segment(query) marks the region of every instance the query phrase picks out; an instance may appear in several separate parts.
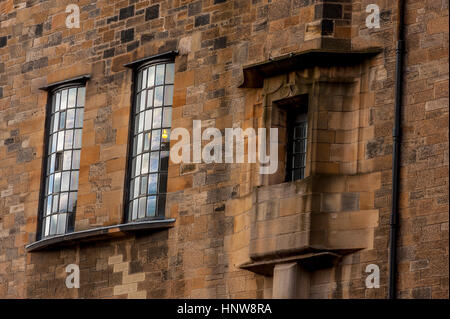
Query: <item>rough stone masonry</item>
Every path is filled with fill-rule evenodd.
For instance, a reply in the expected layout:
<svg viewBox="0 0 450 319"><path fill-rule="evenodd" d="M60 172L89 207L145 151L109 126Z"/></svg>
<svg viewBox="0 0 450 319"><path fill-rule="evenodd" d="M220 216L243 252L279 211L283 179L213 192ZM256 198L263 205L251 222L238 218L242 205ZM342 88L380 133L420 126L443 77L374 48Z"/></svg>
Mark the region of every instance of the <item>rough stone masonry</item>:
<svg viewBox="0 0 450 319"><path fill-rule="evenodd" d="M394 115L394 88L397 10L396 1L326 0L3 0L0 4L0 298L387 298L392 159L392 131ZM399 298L448 298L449 203L448 90L448 0L406 0L406 46L401 148L397 294ZM202 127L231 128L279 127L280 170L269 176L259 176L257 163L169 164L165 219L174 220L169 227L136 230L127 227L124 213L130 127L134 89L134 70L123 65L174 50L175 76L171 127L192 130L193 120L202 120ZM50 240L39 251L26 248L41 240L37 235L42 189L42 173L46 151L46 121L49 93L39 88L87 74L84 118L75 229L70 241ZM307 99L308 132L305 179L285 182L287 111L291 106L304 104ZM80 265L80 289L66 288L66 265ZM365 268L372 263L380 269L380 288L367 288ZM372 3L380 7L380 28L366 28L367 6ZM80 10L80 28L66 28L67 5L76 4ZM84 230L93 236L81 237Z"/></svg>

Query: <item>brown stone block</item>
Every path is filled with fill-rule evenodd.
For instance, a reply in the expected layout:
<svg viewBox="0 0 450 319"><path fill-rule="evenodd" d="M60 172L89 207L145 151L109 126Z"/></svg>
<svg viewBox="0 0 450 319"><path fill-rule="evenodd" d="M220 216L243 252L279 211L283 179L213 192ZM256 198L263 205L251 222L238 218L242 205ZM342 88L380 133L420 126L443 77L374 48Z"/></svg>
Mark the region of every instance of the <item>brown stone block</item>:
<svg viewBox="0 0 450 319"><path fill-rule="evenodd" d="M324 212L335 212L340 211L341 207L341 194L337 193L335 194L323 193L325 194L321 194L321 203L320 210Z"/></svg>
<svg viewBox="0 0 450 319"><path fill-rule="evenodd" d="M357 140L358 136L358 130L356 129L352 129L354 130L337 130L335 134L336 134L336 143L349 143L354 142Z"/></svg>
<svg viewBox="0 0 450 319"><path fill-rule="evenodd" d="M448 49L444 47L440 48L430 48L428 51L428 56L430 61L437 60L444 58L448 56Z"/></svg>
<svg viewBox="0 0 450 319"><path fill-rule="evenodd" d="M430 20L427 24L427 33L430 34L434 34L442 32L448 32L449 26L449 20L448 16L437 17L439 18L430 19Z"/></svg>
<svg viewBox="0 0 450 319"><path fill-rule="evenodd" d="M174 192L190 188L192 187L192 175L183 175L185 176L175 177L169 177L168 184L168 192Z"/></svg>
<svg viewBox="0 0 450 319"><path fill-rule="evenodd" d="M365 229L376 227L378 224L378 210L373 210L369 211L347 212L330 213L324 214L313 214L312 225L313 229L317 230L322 229L327 229L328 231L355 230L362 229L367 228Z"/></svg>
<svg viewBox="0 0 450 319"><path fill-rule="evenodd" d="M112 41L114 38L114 30L109 30L111 31L104 32L103 35L103 41L106 42Z"/></svg>
<svg viewBox="0 0 450 319"><path fill-rule="evenodd" d="M352 175L357 173L357 163L355 162L346 162L342 163L339 163L340 169L339 167L339 172L344 175Z"/></svg>
<svg viewBox="0 0 450 319"><path fill-rule="evenodd" d="M85 167L93 163L95 163L99 161L100 155L100 147L96 145L92 146L89 146L85 147L84 146L81 152L81 158L80 163L81 167Z"/></svg>
<svg viewBox="0 0 450 319"><path fill-rule="evenodd" d="M285 28L289 28L290 27L299 25L300 21L300 16L298 15L294 16L292 16L284 19L284 24Z"/></svg>
<svg viewBox="0 0 450 319"><path fill-rule="evenodd" d="M280 234L282 234L291 233L302 230L302 228L307 228L302 223L302 219L300 214L294 214L296 215L284 216L286 217L281 217L275 220L275 229L272 229L272 231L278 238Z"/></svg>
<svg viewBox="0 0 450 319"><path fill-rule="evenodd" d="M347 130L358 127L359 123L358 111L354 111L352 112L328 112L328 127L331 129L343 130Z"/></svg>
<svg viewBox="0 0 450 319"><path fill-rule="evenodd" d="M54 31L58 29L64 28L66 27L66 23L67 13L61 13L53 16L52 17L52 31Z"/></svg>
<svg viewBox="0 0 450 319"><path fill-rule="evenodd" d="M179 164L173 164L173 162L171 161L169 161L168 177L175 177L180 176L180 169L181 165Z"/></svg>
<svg viewBox="0 0 450 319"><path fill-rule="evenodd" d="M212 70L212 68L208 66L207 67L199 68L195 70L194 77L194 85L197 86L202 85L200 84L206 83L211 84ZM183 83L178 84L182 87L186 87L183 84Z"/></svg>
<svg viewBox="0 0 450 319"><path fill-rule="evenodd" d="M368 248L372 248L373 242L373 231L366 229L355 229L353 230L341 230L331 231L327 233L327 244L329 248L334 249L347 249Z"/></svg>
<svg viewBox="0 0 450 319"><path fill-rule="evenodd" d="M362 173L367 173L379 170L390 169L391 167L392 157L391 155L387 155L385 156L381 156L373 159L361 161L358 162L359 168L358 166L358 170Z"/></svg>
<svg viewBox="0 0 450 319"><path fill-rule="evenodd" d="M28 245L28 234L24 232L22 233L16 234L15 238L14 239L14 247L21 247L26 245L27 243Z"/></svg>
<svg viewBox="0 0 450 319"><path fill-rule="evenodd" d="M197 233L203 233L207 231L208 227L208 216L202 215L204 216L196 216L193 224L194 226L193 231Z"/></svg>
<svg viewBox="0 0 450 319"><path fill-rule="evenodd" d="M8 1L4 1L4 2L0 4L0 9L5 13L3 14L7 14L13 11L14 7L14 1L10 0Z"/></svg>
<svg viewBox="0 0 450 319"><path fill-rule="evenodd" d="M381 186L381 173L377 172L379 173L366 174L362 175L350 176L348 178L347 186L347 190L351 192L370 191L379 189Z"/></svg>
<svg viewBox="0 0 450 319"><path fill-rule="evenodd" d="M106 107L108 105L107 98L108 100L108 95L105 93L101 94L96 94L88 99L87 98L86 104L86 108L93 111L94 110L102 107ZM95 117L98 117L99 114L97 110L97 113L95 113Z"/></svg>
<svg viewBox="0 0 450 319"><path fill-rule="evenodd" d="M220 100L218 99L214 99L212 100L208 100L204 102L203 109L205 112L217 109L220 107Z"/></svg>
<svg viewBox="0 0 450 319"><path fill-rule="evenodd" d="M189 225L194 223L194 216L192 215L188 216L180 216L178 220L179 224L182 225Z"/></svg>
<svg viewBox="0 0 450 319"><path fill-rule="evenodd" d="M360 99L359 95L355 95L357 96L343 96L342 109L342 111L354 111L358 109L360 105Z"/></svg>
<svg viewBox="0 0 450 319"><path fill-rule="evenodd" d="M374 208L374 193L372 192L361 192L359 195L359 209L361 210L365 210Z"/></svg>
<svg viewBox="0 0 450 319"><path fill-rule="evenodd" d="M233 127L232 125L233 121L233 115L231 114L216 119L216 128L218 128L220 130Z"/></svg>
<svg viewBox="0 0 450 319"><path fill-rule="evenodd" d="M103 147L102 148L100 155L100 160L103 161L107 161L111 159L114 159L122 157L126 154L126 145L111 145L113 146Z"/></svg>
<svg viewBox="0 0 450 319"><path fill-rule="evenodd" d="M174 108L178 107L183 106L186 104L186 89L184 88L178 89L176 85L175 87L176 87L173 98L173 106Z"/></svg>
<svg viewBox="0 0 450 319"><path fill-rule="evenodd" d="M336 38L340 38L349 39L351 38L351 31L352 31L351 27L336 26L335 28L334 35Z"/></svg>
<svg viewBox="0 0 450 319"><path fill-rule="evenodd" d="M45 119L42 117L37 117L30 120L24 121L19 124L19 127L21 134L27 134L34 133L38 131L42 131L42 129L44 126Z"/></svg>
<svg viewBox="0 0 450 319"><path fill-rule="evenodd" d="M137 283L128 283L130 284L125 284L116 286L115 285L113 294L116 296L133 293L137 291Z"/></svg>
<svg viewBox="0 0 450 319"><path fill-rule="evenodd" d="M298 196L294 197L284 198L280 200L280 207L279 216L286 216L295 214L301 211L302 211L302 198Z"/></svg>
<svg viewBox="0 0 450 319"><path fill-rule="evenodd" d="M184 262L184 266L191 269L201 267L203 264L203 252L199 251L189 250L185 250L185 252L183 258Z"/></svg>
<svg viewBox="0 0 450 319"><path fill-rule="evenodd" d="M116 136L115 141L116 139L116 144L121 145L126 145L128 142L129 128L127 127L121 127L116 130Z"/></svg>
<svg viewBox="0 0 450 319"><path fill-rule="evenodd" d="M344 96L334 95L328 95L324 94L319 96L319 108L320 110L329 111L342 111L343 97ZM327 93L330 94L331 92Z"/></svg>
<svg viewBox="0 0 450 319"><path fill-rule="evenodd" d="M125 170L116 170L118 171L110 172L107 176L108 180L110 181L110 185L111 189L119 189L123 188L125 172Z"/></svg>
<svg viewBox="0 0 450 319"><path fill-rule="evenodd" d="M255 257L263 255L267 252L274 251L276 250L276 240L273 238L259 238L250 242L250 257Z"/></svg>
<svg viewBox="0 0 450 319"><path fill-rule="evenodd" d="M79 191L78 194L78 203L79 207L81 207L96 203L97 199L97 197L95 193L87 192L89 193L83 193ZM81 215L80 216L81 218Z"/></svg>
<svg viewBox="0 0 450 319"><path fill-rule="evenodd" d="M321 162L317 162L319 163L312 163L312 171L318 174L339 174L340 170L340 166L339 163Z"/></svg>
<svg viewBox="0 0 450 319"><path fill-rule="evenodd" d="M449 99L448 97L444 97L439 99L434 100L430 100L425 103L425 111L427 111L427 112L445 108L446 109L448 109L449 105Z"/></svg>
<svg viewBox="0 0 450 319"><path fill-rule="evenodd" d="M269 220L278 216L280 210L279 209L279 200L273 200L269 201L266 201L258 204L256 210L256 219L259 221L265 220Z"/></svg>
<svg viewBox="0 0 450 319"><path fill-rule="evenodd" d="M277 234L277 227L278 223L276 219L270 219L272 220L259 221L251 227L255 227L251 231L254 232L254 236L252 233L252 237L260 239L263 238L272 238L276 236Z"/></svg>
<svg viewBox="0 0 450 319"><path fill-rule="evenodd" d="M306 23L305 28L305 35L304 40L307 41L318 39L320 40L321 36L321 21L316 21L312 22Z"/></svg>
<svg viewBox="0 0 450 319"><path fill-rule="evenodd" d="M302 197L302 213L308 213L318 211L320 210L320 200L321 202L320 194L316 194L312 195L306 195Z"/></svg>
<svg viewBox="0 0 450 319"><path fill-rule="evenodd" d="M16 89L16 95L19 96L26 96L30 95L31 91L31 86L27 85Z"/></svg>
<svg viewBox="0 0 450 319"><path fill-rule="evenodd" d="M330 160L330 144L320 143L318 143L316 144L315 157L313 157L313 160L317 161L321 161L325 162Z"/></svg>
<svg viewBox="0 0 450 319"><path fill-rule="evenodd" d="M180 89L189 87L193 85L194 83L194 74L195 74L193 70L189 71L181 72L177 72L175 75L175 80L174 84L177 89Z"/></svg>
<svg viewBox="0 0 450 319"><path fill-rule="evenodd" d="M56 70L52 73L47 74L47 84L53 83L69 79L74 77L79 76L86 74L90 74L91 68L89 64L84 64L78 63L71 66L64 68L60 68Z"/></svg>
<svg viewBox="0 0 450 319"><path fill-rule="evenodd" d="M335 142L335 137L337 133L337 132L325 130L315 130L313 131L315 135L316 136L315 141L319 143L328 143L330 144Z"/></svg>
<svg viewBox="0 0 450 319"><path fill-rule="evenodd" d="M270 251L273 252L279 252L296 250L301 251L309 246L309 232L293 232L276 237L276 251Z"/></svg>
<svg viewBox="0 0 450 319"><path fill-rule="evenodd" d="M189 132L192 129L193 121L193 119L191 118L173 118L172 121L172 128L180 127L188 129Z"/></svg>
<svg viewBox="0 0 450 319"><path fill-rule="evenodd" d="M408 64L417 64L422 62L424 58L428 56L428 52L427 49L422 49L418 48L418 49L411 51L405 58Z"/></svg>
<svg viewBox="0 0 450 319"><path fill-rule="evenodd" d="M430 89L416 93L412 95L412 99L413 103L419 103L428 101L432 99L433 97L433 89Z"/></svg>
<svg viewBox="0 0 450 319"><path fill-rule="evenodd" d="M125 64L130 62L132 58L131 59L131 54L123 54L125 55L118 56L114 58L113 58L112 62L111 71L115 72L119 72L124 70L126 69L122 66Z"/></svg>
<svg viewBox="0 0 450 319"><path fill-rule="evenodd" d="M4 215L3 220L3 227L6 229L12 228L14 225L14 214L7 214L9 215Z"/></svg>
<svg viewBox="0 0 450 319"><path fill-rule="evenodd" d="M342 193L341 206L341 210L344 211L355 211L359 209L359 193Z"/></svg>
<svg viewBox="0 0 450 319"><path fill-rule="evenodd" d="M123 127L128 127L129 123L130 109L129 107L121 107L121 108L114 110L112 116L112 126L116 128ZM106 98L105 100L99 101L98 100L99 106L106 105ZM90 108L94 105L89 104Z"/></svg>
<svg viewBox="0 0 450 319"><path fill-rule="evenodd" d="M366 141L374 138L374 130L375 130L374 126L371 126L367 127L359 128L359 141Z"/></svg>
<svg viewBox="0 0 450 319"><path fill-rule="evenodd" d="M448 97L449 93L449 84L448 80L446 81L439 82L434 84L434 92L435 98Z"/></svg>
<svg viewBox="0 0 450 319"><path fill-rule="evenodd" d="M121 158L117 158L107 161L106 162L106 171L107 173L119 171L123 171L125 170L126 162L126 158L124 157L119 157Z"/></svg>
<svg viewBox="0 0 450 319"><path fill-rule="evenodd" d="M110 208L110 212L115 210L114 208L120 205L123 199L123 190L116 190L112 191L106 191L102 192L102 201L104 205L106 208Z"/></svg>
<svg viewBox="0 0 450 319"><path fill-rule="evenodd" d="M95 141L95 133L94 131L86 130L83 129L82 136L82 147L94 146L96 144Z"/></svg>
<svg viewBox="0 0 450 319"><path fill-rule="evenodd" d="M353 144L332 144L330 147L330 161L339 162L349 162L356 161L357 157L357 145Z"/></svg>

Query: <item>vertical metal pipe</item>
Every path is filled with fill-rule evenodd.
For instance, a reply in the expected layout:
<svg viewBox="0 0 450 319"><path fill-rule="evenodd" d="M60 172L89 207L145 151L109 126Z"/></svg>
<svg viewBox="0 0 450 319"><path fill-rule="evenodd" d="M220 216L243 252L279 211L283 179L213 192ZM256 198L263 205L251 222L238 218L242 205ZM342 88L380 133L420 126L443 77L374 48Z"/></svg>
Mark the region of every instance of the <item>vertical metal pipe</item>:
<svg viewBox="0 0 450 319"><path fill-rule="evenodd" d="M405 50L404 33L404 16L405 0L398 0L397 37L396 62L395 87L395 110L394 117L393 140L392 167L392 192L390 224L390 239L389 243L390 247L389 262L389 282L388 299L396 299L397 255L397 247L398 211L399 181L400 157L401 133L401 123L403 91L403 59Z"/></svg>

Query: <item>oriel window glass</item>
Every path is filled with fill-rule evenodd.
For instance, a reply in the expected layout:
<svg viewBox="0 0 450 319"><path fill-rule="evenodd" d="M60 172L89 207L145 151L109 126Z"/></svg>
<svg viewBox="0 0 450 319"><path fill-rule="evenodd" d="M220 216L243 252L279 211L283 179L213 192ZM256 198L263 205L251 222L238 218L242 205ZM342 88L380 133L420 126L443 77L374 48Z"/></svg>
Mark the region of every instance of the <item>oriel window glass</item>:
<svg viewBox="0 0 450 319"><path fill-rule="evenodd" d="M41 217L41 237L47 237L73 232L77 202L77 196L83 120L85 93L85 87L81 85L72 85L53 90L51 98L51 108L49 113L47 139L48 147L46 157L45 186Z"/></svg>
<svg viewBox="0 0 450 319"><path fill-rule="evenodd" d="M134 119L131 144L132 145L129 171L127 219L131 221L160 218L164 218L167 186L167 175L169 159L169 144L172 110L174 72L174 64L170 62L149 63L137 69L133 113Z"/></svg>

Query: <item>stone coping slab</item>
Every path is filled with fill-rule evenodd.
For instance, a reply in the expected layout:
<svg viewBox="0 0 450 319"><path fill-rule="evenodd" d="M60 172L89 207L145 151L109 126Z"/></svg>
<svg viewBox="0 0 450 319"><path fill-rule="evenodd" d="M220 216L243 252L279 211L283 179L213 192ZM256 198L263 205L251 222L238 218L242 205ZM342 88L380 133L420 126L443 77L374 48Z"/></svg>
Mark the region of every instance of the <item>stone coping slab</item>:
<svg viewBox="0 0 450 319"><path fill-rule="evenodd" d="M266 61L249 65L243 67L243 72L244 78L243 83L238 87L243 88L259 88L263 87L264 79L296 70L318 66L330 66L352 65L360 63L364 60L381 53L384 49L377 47L372 47L360 50L341 50L319 49L312 49L297 53L293 53L270 59Z"/></svg>

